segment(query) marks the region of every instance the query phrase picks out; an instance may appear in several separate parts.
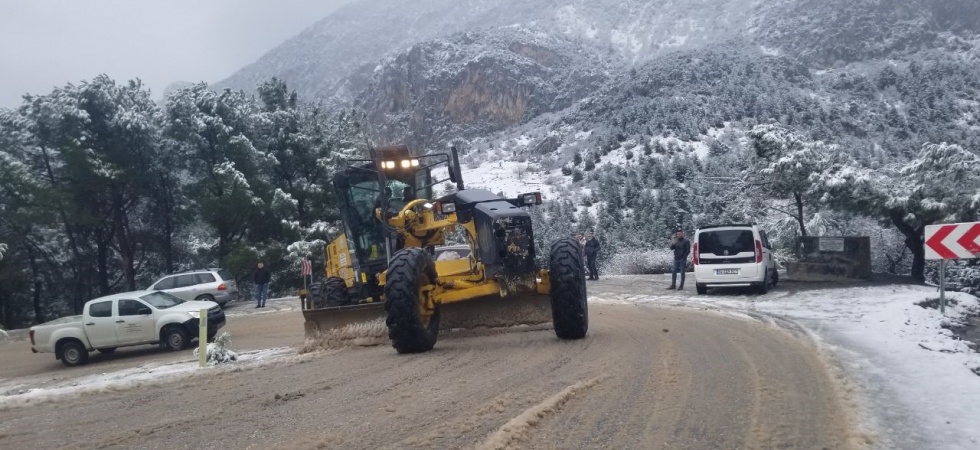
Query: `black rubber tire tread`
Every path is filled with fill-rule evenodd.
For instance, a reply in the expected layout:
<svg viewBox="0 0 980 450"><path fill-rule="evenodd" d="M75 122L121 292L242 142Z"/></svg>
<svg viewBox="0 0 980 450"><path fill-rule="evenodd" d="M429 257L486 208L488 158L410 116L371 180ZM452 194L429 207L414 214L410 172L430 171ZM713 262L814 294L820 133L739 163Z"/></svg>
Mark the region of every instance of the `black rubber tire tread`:
<svg viewBox="0 0 980 450"><path fill-rule="evenodd" d="M338 277L330 277L325 281L321 287L321 294L327 305L328 306L341 306L349 304L350 302L348 291L345 281Z"/></svg>
<svg viewBox="0 0 980 450"><path fill-rule="evenodd" d="M549 262L550 292L554 330L559 339L580 339L585 337L588 329L588 311L585 270L579 242L570 238L565 238L554 242L551 247Z"/></svg>
<svg viewBox="0 0 980 450"><path fill-rule="evenodd" d="M696 284L696 291L698 295L706 295L708 289L706 285L702 284Z"/></svg>
<svg viewBox="0 0 980 450"><path fill-rule="evenodd" d="M385 297L386 323L392 345L398 353L419 353L431 350L437 341L439 330L439 308L437 307L427 327L423 326L419 310L419 288L436 279L435 265L428 253L418 247L399 250L391 260L386 276Z"/></svg>
<svg viewBox="0 0 980 450"><path fill-rule="evenodd" d="M317 282L309 285L307 291L308 298L311 305L313 309L321 308L325 306L325 302L322 298L322 292L321 283Z"/></svg>
<svg viewBox="0 0 980 450"><path fill-rule="evenodd" d="M115 347L110 347L108 348L103 348L97 349L101 354L105 354L108 355L114 353L116 349Z"/></svg>
<svg viewBox="0 0 980 450"><path fill-rule="evenodd" d="M756 292L760 295L764 295L768 293L769 289L769 277L768 273L767 273L764 278L764 279L760 285L756 287Z"/></svg>
<svg viewBox="0 0 980 450"><path fill-rule="evenodd" d="M166 348L172 351L180 351L186 349L190 344L190 340L189 335L185 329L180 326L173 325L164 329L161 333L161 340ZM169 337L173 333L177 333L181 335L182 339L182 344L178 347L173 346Z"/></svg>
<svg viewBox="0 0 980 450"><path fill-rule="evenodd" d="M62 363L68 367L73 367L83 365L87 363L89 356L89 352L81 342L74 340L70 340L61 345ZM68 351L73 351L78 353L78 359L70 360L64 356Z"/></svg>
<svg viewBox="0 0 980 450"><path fill-rule="evenodd" d="M776 287L778 285L779 279L778 270L774 269L773 272L773 278L772 287Z"/></svg>

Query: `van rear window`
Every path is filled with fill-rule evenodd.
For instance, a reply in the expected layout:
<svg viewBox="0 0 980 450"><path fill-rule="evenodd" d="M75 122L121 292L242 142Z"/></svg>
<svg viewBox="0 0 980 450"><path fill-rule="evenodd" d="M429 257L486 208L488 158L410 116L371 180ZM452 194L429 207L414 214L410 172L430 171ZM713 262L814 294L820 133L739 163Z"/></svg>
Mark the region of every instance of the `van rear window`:
<svg viewBox="0 0 980 450"><path fill-rule="evenodd" d="M709 231L700 233L698 239L699 249L699 253L704 254L713 254L719 256L735 255L746 252L754 253L754 238L751 230L720 230L716 231Z"/></svg>

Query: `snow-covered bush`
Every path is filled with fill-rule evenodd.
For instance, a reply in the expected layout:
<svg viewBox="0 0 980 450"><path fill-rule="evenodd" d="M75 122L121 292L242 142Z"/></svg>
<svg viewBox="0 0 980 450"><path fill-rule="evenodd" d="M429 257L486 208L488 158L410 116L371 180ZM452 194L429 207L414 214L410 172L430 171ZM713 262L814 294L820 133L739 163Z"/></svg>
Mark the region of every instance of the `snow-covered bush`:
<svg viewBox="0 0 980 450"><path fill-rule="evenodd" d="M212 366L237 360L237 353L230 349L231 341L231 336L228 332L223 332L218 335L213 343L207 343L207 365ZM194 358L199 357L199 348L194 348Z"/></svg>
<svg viewBox="0 0 980 450"><path fill-rule="evenodd" d="M947 261L946 276L946 286L947 290L965 292L975 296L980 296L980 261L974 260ZM926 274L928 280L937 285L939 284L939 262L932 262L927 265Z"/></svg>
<svg viewBox="0 0 980 450"><path fill-rule="evenodd" d="M601 267L601 273L612 275L660 274L671 272L673 261L673 253L669 250L628 250L613 253Z"/></svg>

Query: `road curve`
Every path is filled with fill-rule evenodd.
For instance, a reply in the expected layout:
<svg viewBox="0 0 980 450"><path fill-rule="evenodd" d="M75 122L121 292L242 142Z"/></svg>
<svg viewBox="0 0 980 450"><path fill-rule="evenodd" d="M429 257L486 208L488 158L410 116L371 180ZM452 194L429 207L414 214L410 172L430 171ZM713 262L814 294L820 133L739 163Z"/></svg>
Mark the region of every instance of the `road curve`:
<svg viewBox="0 0 980 450"><path fill-rule="evenodd" d="M0 411L0 448L467 448L667 448L671 449L744 448L858 448L863 440L856 438L836 383L808 340L757 321L709 311L641 305L591 305L591 329L586 340L560 342L550 329L459 333L441 338L434 351L419 355L398 355L388 346L350 348L323 352L259 368L192 377L179 382L99 394Z"/></svg>

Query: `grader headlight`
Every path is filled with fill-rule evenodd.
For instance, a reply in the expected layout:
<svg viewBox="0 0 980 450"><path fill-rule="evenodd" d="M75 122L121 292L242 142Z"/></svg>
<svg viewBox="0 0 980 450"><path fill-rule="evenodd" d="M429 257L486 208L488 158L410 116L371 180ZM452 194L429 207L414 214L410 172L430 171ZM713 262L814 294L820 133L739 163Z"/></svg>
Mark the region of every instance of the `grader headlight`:
<svg viewBox="0 0 980 450"><path fill-rule="evenodd" d="M439 208L440 212L444 214L448 214L455 213L457 209L456 208L456 204L453 202L450 202L446 203L441 203L439 204Z"/></svg>

